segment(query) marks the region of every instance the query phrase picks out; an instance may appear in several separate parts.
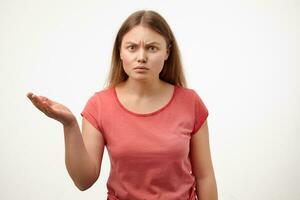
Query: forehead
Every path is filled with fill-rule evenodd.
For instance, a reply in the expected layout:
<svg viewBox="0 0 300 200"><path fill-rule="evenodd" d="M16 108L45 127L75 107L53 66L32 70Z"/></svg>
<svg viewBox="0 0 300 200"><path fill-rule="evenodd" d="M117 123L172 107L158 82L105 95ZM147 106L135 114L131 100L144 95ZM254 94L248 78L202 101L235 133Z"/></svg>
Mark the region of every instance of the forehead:
<svg viewBox="0 0 300 200"><path fill-rule="evenodd" d="M133 42L138 43L142 42L143 43L157 42L161 44L163 44L165 41L164 37L158 33L149 28L140 25L135 27L125 34L123 38L122 43L129 42Z"/></svg>

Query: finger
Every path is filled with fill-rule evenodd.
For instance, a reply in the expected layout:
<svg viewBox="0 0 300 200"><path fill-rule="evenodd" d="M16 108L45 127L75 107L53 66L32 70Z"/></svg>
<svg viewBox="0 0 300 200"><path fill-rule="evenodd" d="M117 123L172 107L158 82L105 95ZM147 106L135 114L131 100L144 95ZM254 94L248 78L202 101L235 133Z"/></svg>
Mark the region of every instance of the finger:
<svg viewBox="0 0 300 200"><path fill-rule="evenodd" d="M32 102L35 106L36 107L42 112L48 116L53 115L54 113L54 111L51 106L52 102L51 100L44 96L41 96L35 95L31 92L27 94L28 97Z"/></svg>
<svg viewBox="0 0 300 200"><path fill-rule="evenodd" d="M47 116L51 117L55 116L56 113L55 112L51 106L47 105L47 103L41 103L44 105L43 110L43 111Z"/></svg>
<svg viewBox="0 0 300 200"><path fill-rule="evenodd" d="M48 102L49 100L47 97L39 95L38 97L36 94L35 98L40 102Z"/></svg>
<svg viewBox="0 0 300 200"><path fill-rule="evenodd" d="M37 95L33 95L32 98L33 100L39 104L43 102L42 101L41 97Z"/></svg>
<svg viewBox="0 0 300 200"><path fill-rule="evenodd" d="M31 93L27 93L27 97L32 100L36 95L30 92Z"/></svg>
<svg viewBox="0 0 300 200"><path fill-rule="evenodd" d="M28 92L26 95L28 98L32 96L34 94L32 92Z"/></svg>
<svg viewBox="0 0 300 200"><path fill-rule="evenodd" d="M35 96L32 92L31 94L27 94L27 97L33 102L31 103L36 103L37 101Z"/></svg>
<svg viewBox="0 0 300 200"><path fill-rule="evenodd" d="M51 113L50 109L46 107L46 109L45 107L43 112L47 115L51 114Z"/></svg>
<svg viewBox="0 0 300 200"><path fill-rule="evenodd" d="M34 102L32 103L38 104L39 103L39 99L36 95L32 95L31 98L31 100Z"/></svg>
<svg viewBox="0 0 300 200"><path fill-rule="evenodd" d="M41 99L36 95L33 94L30 98L30 99L35 106L41 111L44 112L44 109L45 105L43 104L42 103Z"/></svg>
<svg viewBox="0 0 300 200"><path fill-rule="evenodd" d="M51 109L50 108L46 103L42 102L38 102L36 106L39 110L46 114L52 112L50 111Z"/></svg>
<svg viewBox="0 0 300 200"><path fill-rule="evenodd" d="M43 96L39 96L42 102L46 102L48 104L46 105L50 105L49 106L53 104L53 100L52 102L49 98Z"/></svg>
<svg viewBox="0 0 300 200"><path fill-rule="evenodd" d="M42 101L47 101L49 99L47 97L43 96L39 96Z"/></svg>
<svg viewBox="0 0 300 200"><path fill-rule="evenodd" d="M33 95L33 93L29 92L29 94L28 92L26 96L31 100Z"/></svg>

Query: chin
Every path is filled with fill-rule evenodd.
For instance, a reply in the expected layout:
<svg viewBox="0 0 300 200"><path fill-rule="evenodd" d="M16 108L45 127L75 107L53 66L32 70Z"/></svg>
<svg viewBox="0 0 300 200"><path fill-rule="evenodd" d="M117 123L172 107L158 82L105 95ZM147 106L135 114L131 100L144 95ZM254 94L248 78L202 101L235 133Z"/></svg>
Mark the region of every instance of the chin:
<svg viewBox="0 0 300 200"><path fill-rule="evenodd" d="M137 75L131 76L128 78L134 79L132 80L142 81L146 81L152 79L147 76L142 74L143 75Z"/></svg>

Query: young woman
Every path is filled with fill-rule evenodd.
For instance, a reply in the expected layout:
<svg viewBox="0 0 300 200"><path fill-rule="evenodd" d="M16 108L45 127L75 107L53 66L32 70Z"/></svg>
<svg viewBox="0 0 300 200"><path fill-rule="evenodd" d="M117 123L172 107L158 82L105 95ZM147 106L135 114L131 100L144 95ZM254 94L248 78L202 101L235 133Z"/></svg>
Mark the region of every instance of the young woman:
<svg viewBox="0 0 300 200"><path fill-rule="evenodd" d="M217 200L217 187L210 153L208 127L207 121L208 111L200 97L193 89L187 88L180 58L179 50L174 36L169 26L160 14L154 11L141 10L132 14L125 20L117 34L113 50L111 68L107 87L94 93L88 100L81 114L83 118L81 132L75 116L66 106L42 96L37 96L30 92L26 94L36 107L50 117L62 123L64 128L66 166L69 174L77 187L81 190L85 190L92 186L98 178L100 173L104 146L107 148L111 164L110 176L107 182L107 199L112 200L196 200Z"/></svg>

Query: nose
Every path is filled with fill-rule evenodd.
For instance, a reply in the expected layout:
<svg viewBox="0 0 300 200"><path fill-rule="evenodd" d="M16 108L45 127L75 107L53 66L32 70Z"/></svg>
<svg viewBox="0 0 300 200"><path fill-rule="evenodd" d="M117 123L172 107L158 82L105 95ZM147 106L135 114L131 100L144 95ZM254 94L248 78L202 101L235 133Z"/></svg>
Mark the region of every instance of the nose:
<svg viewBox="0 0 300 200"><path fill-rule="evenodd" d="M138 56L138 60L139 64L140 62L145 63L147 60L147 56L145 51L142 47L139 51Z"/></svg>

